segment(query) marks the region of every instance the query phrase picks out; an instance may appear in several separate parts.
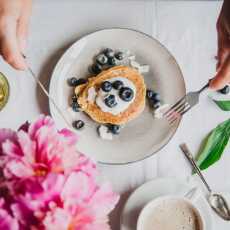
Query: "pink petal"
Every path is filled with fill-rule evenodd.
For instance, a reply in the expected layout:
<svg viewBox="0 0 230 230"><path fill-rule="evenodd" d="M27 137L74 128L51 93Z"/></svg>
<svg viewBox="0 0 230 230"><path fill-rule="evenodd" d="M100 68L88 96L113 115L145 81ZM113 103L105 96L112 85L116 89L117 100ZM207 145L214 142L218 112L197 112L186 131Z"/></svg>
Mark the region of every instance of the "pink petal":
<svg viewBox="0 0 230 230"><path fill-rule="evenodd" d="M41 127L45 126L50 127L54 127L54 123L52 119L50 118L52 117L41 115L36 121L31 124L28 131L29 135L33 138L35 137L36 133Z"/></svg>
<svg viewBox="0 0 230 230"><path fill-rule="evenodd" d="M45 200L50 200L53 198L51 197L58 196L60 194L63 188L65 180L65 176L62 174L49 173L45 180L42 183L42 187L44 191L44 196Z"/></svg>
<svg viewBox="0 0 230 230"><path fill-rule="evenodd" d="M23 131L19 131L17 135L18 137L18 141L19 143L24 156L23 157L23 161L28 163L29 164L33 164L35 161L35 155L36 147L36 143L30 139L29 135Z"/></svg>
<svg viewBox="0 0 230 230"><path fill-rule="evenodd" d="M2 208L0 210L0 229L5 230L19 230L19 225L16 219L13 218L7 211Z"/></svg>
<svg viewBox="0 0 230 230"><path fill-rule="evenodd" d="M65 230L69 229L68 227L71 220L71 216L69 214L66 210L59 208L57 208L52 211L48 212L44 220L43 221L44 227L45 225L46 230Z"/></svg>
<svg viewBox="0 0 230 230"><path fill-rule="evenodd" d="M32 168L27 165L26 165L19 161L15 160L10 160L12 161L7 162L4 169L4 175L8 177L14 176L20 178L24 178L29 177L34 175L34 172Z"/></svg>
<svg viewBox="0 0 230 230"><path fill-rule="evenodd" d="M85 173L89 176L93 178L94 178L99 175L98 170L97 170L95 162L94 162L90 159L81 154L77 162L75 169L77 171L81 171Z"/></svg>
<svg viewBox="0 0 230 230"><path fill-rule="evenodd" d="M99 218L103 217L107 215L112 211L119 200L119 196L114 193L113 192L110 185L107 183L98 188L97 190L90 200L89 205L90 209L94 212L96 217Z"/></svg>
<svg viewBox="0 0 230 230"><path fill-rule="evenodd" d="M13 214L17 220L19 222L23 225L27 226L34 225L37 223L36 219L33 214L34 213L32 209L31 211L29 208L30 207L26 205L26 203L19 201L18 202L11 205L11 209Z"/></svg>
<svg viewBox="0 0 230 230"><path fill-rule="evenodd" d="M69 152L65 152L62 154L61 155L61 159L63 167L66 173L72 172L75 168L76 171L78 168L77 164L78 164L79 159L80 155L75 151L71 151L71 149Z"/></svg>
<svg viewBox="0 0 230 230"><path fill-rule="evenodd" d="M62 174L58 174L50 173L44 178L37 178L37 180L28 180L24 181L21 185L22 187L24 186L25 195L21 196L21 198L24 202L25 203L29 202L32 206L29 207L35 211L36 211L37 208L44 210L48 210L46 209L49 208L49 203L52 202L56 203L56 202L60 203L60 194L63 187L65 180L65 176Z"/></svg>
<svg viewBox="0 0 230 230"><path fill-rule="evenodd" d="M36 135L37 149L37 161L40 162L46 163L46 164L58 162L59 165L60 163L60 155L63 151L63 147L60 142L57 134L55 130L51 128L46 127L42 127L37 133ZM60 166L57 167L61 167L61 164Z"/></svg>
<svg viewBox="0 0 230 230"><path fill-rule="evenodd" d="M81 172L75 172L71 173L66 182L64 186L63 190L61 194L62 199L66 202L67 205L76 205L81 203L90 198L96 189L96 184L88 176Z"/></svg>
<svg viewBox="0 0 230 230"><path fill-rule="evenodd" d="M0 147L1 145L1 144L7 140L11 140L11 141L15 142L17 138L16 137L16 132L12 131L14 130L8 129L0 129Z"/></svg>
<svg viewBox="0 0 230 230"><path fill-rule="evenodd" d="M78 139L77 135L73 132L67 129L61 129L63 130L59 131L59 135L60 133L64 138L66 142L70 145L76 145L76 144L78 140Z"/></svg>
<svg viewBox="0 0 230 230"><path fill-rule="evenodd" d="M16 143L13 142L9 140L6 140L2 145L2 150L3 154L13 157L18 157L22 156L23 153L22 152L20 146Z"/></svg>

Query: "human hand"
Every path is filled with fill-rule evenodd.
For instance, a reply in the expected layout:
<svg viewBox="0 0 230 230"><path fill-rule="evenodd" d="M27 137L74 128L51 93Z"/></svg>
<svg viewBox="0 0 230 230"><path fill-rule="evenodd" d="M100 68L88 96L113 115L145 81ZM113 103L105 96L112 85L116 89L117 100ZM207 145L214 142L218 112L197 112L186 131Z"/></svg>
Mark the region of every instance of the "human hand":
<svg viewBox="0 0 230 230"><path fill-rule="evenodd" d="M26 64L25 60L22 55L25 51L28 32L29 21L31 10L32 0L0 0L0 53L5 60L7 62L13 67L19 70L23 70L26 69Z"/></svg>
<svg viewBox="0 0 230 230"><path fill-rule="evenodd" d="M222 88L229 83L230 83L230 2L229 0L225 0L223 4L222 9L217 22L218 42L218 48L217 61L218 59L217 68L217 73L213 80L211 80L210 84L210 88L217 90Z"/></svg>

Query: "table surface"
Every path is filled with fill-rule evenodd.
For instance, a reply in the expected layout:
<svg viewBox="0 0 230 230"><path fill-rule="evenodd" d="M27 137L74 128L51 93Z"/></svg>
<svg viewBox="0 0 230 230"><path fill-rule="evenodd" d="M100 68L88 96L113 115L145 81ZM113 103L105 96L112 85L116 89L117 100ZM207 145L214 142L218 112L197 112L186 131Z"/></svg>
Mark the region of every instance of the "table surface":
<svg viewBox="0 0 230 230"><path fill-rule="evenodd" d="M45 0L35 0L27 55L33 68L47 88L52 71L56 63L68 46L87 33L103 28L116 27L131 28L142 31L155 37L167 47L176 58L182 70L185 79L187 90L197 89L208 81L215 73L216 35L215 24L222 2L177 1L129 0L101 0L95 1L91 0L83 1L69 0L65 1ZM177 146L182 142L187 142L194 153L198 150L201 141L207 133L219 123L229 118L229 113L221 111L204 95L199 106L185 116L174 138L162 151L148 159L133 164L120 166L111 166L99 165L103 175L112 182L115 190L121 194L121 201L111 216L112 229L118 229L120 212L127 197L136 187L153 178L167 176L185 179L192 173L189 166ZM32 78L25 73L15 71L0 59L0 70L9 77L11 89L11 94L9 102L5 108L0 114L0 127L6 127L17 128L23 121L33 119L41 113L48 113L48 101L38 88ZM217 190L230 192L230 180L224 180L228 168L230 164L230 154L225 154L217 164L205 171L208 181ZM215 224L214 229L228 230L230 225L213 215ZM230 151L228 146L226 153Z"/></svg>

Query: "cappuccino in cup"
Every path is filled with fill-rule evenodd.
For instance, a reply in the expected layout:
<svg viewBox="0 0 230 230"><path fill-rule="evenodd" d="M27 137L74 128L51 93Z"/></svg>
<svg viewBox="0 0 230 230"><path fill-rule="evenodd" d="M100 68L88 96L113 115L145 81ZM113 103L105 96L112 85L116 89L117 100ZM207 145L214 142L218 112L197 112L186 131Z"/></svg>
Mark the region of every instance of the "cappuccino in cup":
<svg viewBox="0 0 230 230"><path fill-rule="evenodd" d="M161 198L153 201L146 206L141 213L138 222L137 230L204 230L204 223L200 214L198 210L189 200L182 198Z"/></svg>

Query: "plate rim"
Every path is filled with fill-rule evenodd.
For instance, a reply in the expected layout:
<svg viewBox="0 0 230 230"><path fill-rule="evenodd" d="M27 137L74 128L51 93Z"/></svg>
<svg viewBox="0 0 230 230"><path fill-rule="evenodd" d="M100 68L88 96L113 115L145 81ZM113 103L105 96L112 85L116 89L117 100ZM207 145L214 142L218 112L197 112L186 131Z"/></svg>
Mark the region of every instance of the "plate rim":
<svg viewBox="0 0 230 230"><path fill-rule="evenodd" d="M142 31L130 28L122 27L107 27L105 28L96 30L92 32L87 33L78 39L70 45L59 59L54 68L51 74L49 85L49 94L52 90L52 87L54 80L53 76L56 71L67 53L74 45L89 36L103 31L116 30L132 31L143 35L149 38L155 42L165 50L170 56L177 67L178 70L180 74L183 86L183 88L186 94L186 85L182 71L176 59L168 49L159 41L152 36ZM183 118L180 118L180 119L177 123L174 130L173 130L171 135L167 141L161 147L142 158L135 160L123 162L106 162L98 160L95 159L97 163L104 165L127 165L143 161L151 157L162 150L163 148L169 144L169 143L173 138L178 130L179 127ZM54 114L53 110L55 109L49 98L49 109L52 119Z"/></svg>

